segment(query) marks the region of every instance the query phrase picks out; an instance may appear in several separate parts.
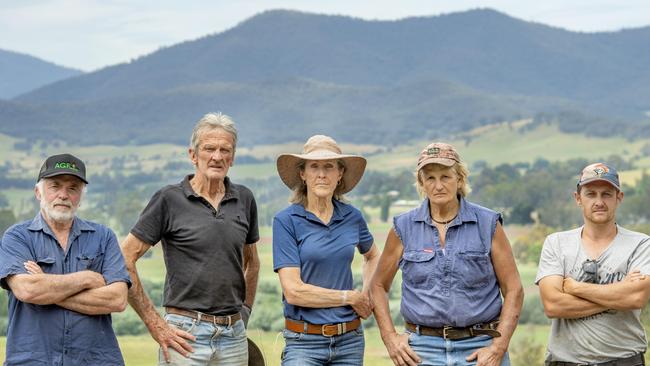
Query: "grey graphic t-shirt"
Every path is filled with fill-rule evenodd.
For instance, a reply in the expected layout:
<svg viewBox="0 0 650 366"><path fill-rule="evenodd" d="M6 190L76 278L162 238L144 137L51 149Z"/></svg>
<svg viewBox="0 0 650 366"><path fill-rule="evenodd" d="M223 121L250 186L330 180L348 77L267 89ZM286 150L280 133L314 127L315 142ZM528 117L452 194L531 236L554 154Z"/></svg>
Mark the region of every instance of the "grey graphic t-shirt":
<svg viewBox="0 0 650 366"><path fill-rule="evenodd" d="M645 332L640 319L640 310L628 311L608 310L601 313L578 319L553 319L546 357L546 361L561 361L579 363L596 363L618 358L624 358L646 350L647 344ZM639 269L643 274L650 275L650 243L648 235L628 230L618 226L618 233L608 248L597 258L598 270L598 284L608 284L621 281L632 270ZM578 281L583 281L588 276L583 272L582 265L589 258L582 246L581 228L552 234L545 238L535 283L548 276L557 275L565 277L569 276Z"/></svg>

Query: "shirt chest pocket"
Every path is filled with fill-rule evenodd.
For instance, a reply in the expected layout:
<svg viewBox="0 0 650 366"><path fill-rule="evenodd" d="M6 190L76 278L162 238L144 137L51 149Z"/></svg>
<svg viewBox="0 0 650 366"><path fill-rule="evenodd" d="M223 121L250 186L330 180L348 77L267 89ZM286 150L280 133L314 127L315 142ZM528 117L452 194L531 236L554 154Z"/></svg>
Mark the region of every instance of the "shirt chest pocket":
<svg viewBox="0 0 650 366"><path fill-rule="evenodd" d="M465 288L478 288L486 286L493 272L490 260L489 255L483 252L475 251L467 251L465 252L459 253L457 265L460 280L463 284Z"/></svg>
<svg viewBox="0 0 650 366"><path fill-rule="evenodd" d="M102 252L96 252L98 253L86 254L83 253L76 256L76 270L78 271L91 270L100 273L102 272L104 253Z"/></svg>
<svg viewBox="0 0 650 366"><path fill-rule="evenodd" d="M36 258L36 262L41 269L44 273L57 273L54 269L54 265L56 261L54 257L50 255L41 255Z"/></svg>
<svg viewBox="0 0 650 366"><path fill-rule="evenodd" d="M433 287L433 282L431 278L434 271L435 254L434 252L420 251L406 251L403 255L401 264L403 281L408 285L418 288L423 288L427 289Z"/></svg>

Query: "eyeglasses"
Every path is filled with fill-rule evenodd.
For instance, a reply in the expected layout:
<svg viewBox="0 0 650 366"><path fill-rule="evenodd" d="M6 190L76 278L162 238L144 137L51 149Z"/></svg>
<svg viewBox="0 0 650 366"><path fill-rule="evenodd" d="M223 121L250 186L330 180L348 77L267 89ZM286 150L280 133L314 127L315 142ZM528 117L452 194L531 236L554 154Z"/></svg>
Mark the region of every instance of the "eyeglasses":
<svg viewBox="0 0 650 366"><path fill-rule="evenodd" d="M583 276L582 277L582 282L593 283L598 283L598 264L596 260L587 259L582 265Z"/></svg>

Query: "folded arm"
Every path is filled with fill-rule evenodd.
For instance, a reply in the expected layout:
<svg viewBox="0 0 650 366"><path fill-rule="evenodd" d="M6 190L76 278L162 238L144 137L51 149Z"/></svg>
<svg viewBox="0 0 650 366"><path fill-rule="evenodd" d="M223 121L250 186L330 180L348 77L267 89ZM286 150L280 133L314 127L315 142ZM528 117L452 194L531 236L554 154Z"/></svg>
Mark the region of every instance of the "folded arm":
<svg viewBox="0 0 650 366"><path fill-rule="evenodd" d="M59 303L73 295L85 290L97 288L105 286L105 281L101 274L91 271L81 271L67 274L49 274L41 273L19 274L11 276L7 278L7 283L18 300L28 303L40 305L47 305Z"/></svg>
<svg viewBox="0 0 650 366"><path fill-rule="evenodd" d="M121 312L125 310L127 303L128 288L126 282L114 282L114 283L101 287L83 291L71 296L56 304L67 309L88 315L96 315L109 314L115 312Z"/></svg>
<svg viewBox="0 0 650 366"><path fill-rule="evenodd" d="M564 292L578 297L609 309L624 310L631 310L642 309L647 303L650 296L650 279L636 270L627 275L622 281L609 284L597 284L578 282L571 278L565 278L563 284Z"/></svg>
<svg viewBox="0 0 650 366"><path fill-rule="evenodd" d="M574 319L581 318L599 313L610 308L596 303L580 297L565 292L563 288L564 277L557 275L552 275L542 278L539 283L540 294L544 308L545 314L550 318L555 318Z"/></svg>

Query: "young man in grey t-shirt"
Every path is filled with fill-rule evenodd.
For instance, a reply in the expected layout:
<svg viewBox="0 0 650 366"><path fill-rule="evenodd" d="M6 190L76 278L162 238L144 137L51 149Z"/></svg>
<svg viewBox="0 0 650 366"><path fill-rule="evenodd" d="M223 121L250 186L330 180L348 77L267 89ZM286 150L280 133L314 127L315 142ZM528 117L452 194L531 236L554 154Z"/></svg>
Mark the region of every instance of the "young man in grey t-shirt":
<svg viewBox="0 0 650 366"><path fill-rule="evenodd" d="M585 167L581 174L574 194L576 202L582 211L584 224L581 228L552 234L546 238L541 255L536 281L539 286L546 315L553 320L546 357L546 365L565 366L584 364L626 365L631 366L644 365L643 354L647 348L647 340L644 328L640 320L640 312L650 297L650 243L648 235L624 229L616 224L616 211L623 199L618 174L614 168L606 164L596 163Z"/></svg>

